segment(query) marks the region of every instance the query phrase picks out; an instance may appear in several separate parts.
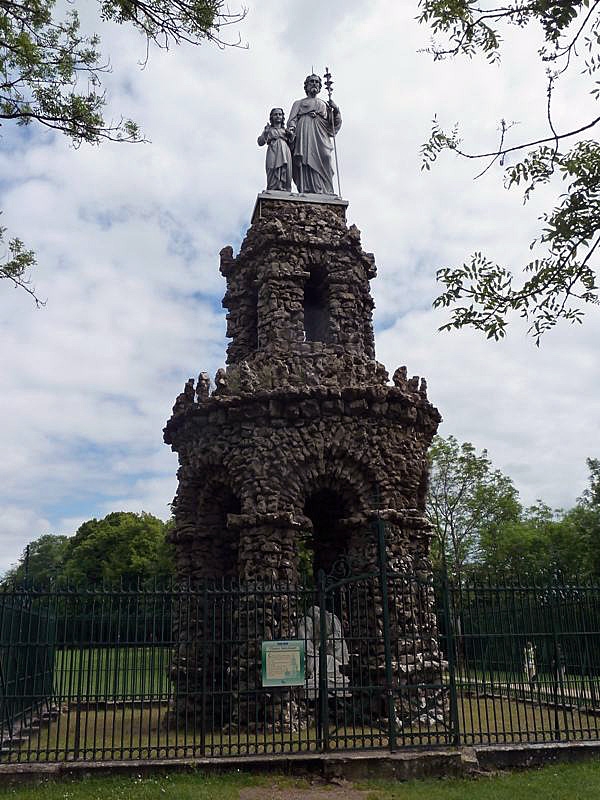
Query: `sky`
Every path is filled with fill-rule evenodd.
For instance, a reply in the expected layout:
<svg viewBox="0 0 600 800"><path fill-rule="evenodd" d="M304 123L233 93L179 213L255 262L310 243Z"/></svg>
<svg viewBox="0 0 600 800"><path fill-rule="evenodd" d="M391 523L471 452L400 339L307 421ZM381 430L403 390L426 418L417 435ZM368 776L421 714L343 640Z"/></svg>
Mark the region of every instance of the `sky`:
<svg viewBox="0 0 600 800"><path fill-rule="evenodd" d="M466 150L493 150L501 118L515 122L509 137L545 135L545 76L534 54L539 43L535 30L514 31L500 66L477 59L435 63L426 52L430 31L416 23L417 0L254 0L243 22L226 34L248 43L248 48L176 47L167 52L152 50L144 67L145 43L135 31L96 20L94 3L84 4L83 30L99 32L113 71L106 77L107 119L135 118L149 142L135 145L111 143L74 149L66 138L40 129L4 126L0 134L0 205L3 225L36 252L35 286L46 305L38 310L26 293L0 283L0 414L4 423L0 464L0 573L17 560L26 544L44 533L72 535L83 521L119 510L146 511L166 520L176 488L177 458L162 441L162 429L186 380L204 370L213 375L225 360L224 281L218 271L218 251L228 243L238 252L258 193L265 187L264 151L255 144L273 106L288 108L302 95L305 75L329 66L344 123L337 139L342 195L349 201L348 220L361 230L364 249L375 253L379 276L373 281L377 357L392 374L398 365L427 378L430 399L444 417L439 432L487 449L494 466L511 476L526 506L540 499L555 508L572 506L587 484L586 457L599 457L600 377L597 355L600 313L590 310L583 326L562 325L545 336L539 349L516 320L505 340L495 343L472 331L438 332L448 313L432 309L438 267L460 265L475 250L516 269L528 259L540 212L552 202L553 192L539 193L525 207L518 192L504 190L500 166L474 181L478 166L446 153L431 172L422 172L419 152L435 117L448 128L458 121ZM555 122L560 128L588 115L590 103L577 71L560 85L555 98Z"/></svg>

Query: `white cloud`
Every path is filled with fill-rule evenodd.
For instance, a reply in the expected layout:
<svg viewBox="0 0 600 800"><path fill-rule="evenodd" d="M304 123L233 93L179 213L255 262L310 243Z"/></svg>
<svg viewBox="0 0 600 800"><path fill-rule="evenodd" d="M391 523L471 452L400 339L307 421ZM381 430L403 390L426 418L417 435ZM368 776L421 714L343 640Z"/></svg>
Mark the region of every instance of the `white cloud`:
<svg viewBox="0 0 600 800"><path fill-rule="evenodd" d="M28 542L45 532L49 532L50 524L48 520L38 515L33 511L17 505L5 504L0 511L0 534L2 546L0 550L0 574L16 563Z"/></svg>

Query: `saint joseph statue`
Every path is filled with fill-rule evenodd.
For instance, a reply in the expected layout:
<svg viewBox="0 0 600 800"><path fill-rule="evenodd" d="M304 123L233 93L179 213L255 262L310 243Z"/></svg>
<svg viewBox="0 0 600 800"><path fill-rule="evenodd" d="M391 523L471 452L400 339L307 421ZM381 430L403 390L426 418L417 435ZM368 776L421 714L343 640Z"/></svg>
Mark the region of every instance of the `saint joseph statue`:
<svg viewBox="0 0 600 800"><path fill-rule="evenodd" d="M293 179L299 193L307 193L334 194L333 181L332 153L333 147L332 137L339 131L342 123L340 110L333 100L325 102L317 96L322 87L320 76L312 74L308 76L304 83L306 97L294 102L289 117L287 129L290 135L290 141L293 155L292 168Z"/></svg>

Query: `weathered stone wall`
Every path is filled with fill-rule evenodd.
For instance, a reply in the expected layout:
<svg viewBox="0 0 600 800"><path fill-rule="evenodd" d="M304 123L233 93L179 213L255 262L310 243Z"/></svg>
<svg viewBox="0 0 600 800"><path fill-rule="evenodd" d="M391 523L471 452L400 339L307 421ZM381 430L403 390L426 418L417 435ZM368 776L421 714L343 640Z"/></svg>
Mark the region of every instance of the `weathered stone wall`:
<svg viewBox="0 0 600 800"><path fill-rule="evenodd" d="M374 491L379 491L379 504L390 511L390 530L398 528L391 545L398 556L428 552L427 525L422 517L422 534L411 526L410 533L402 534L403 514L424 513L424 483L427 470L426 451L440 418L422 391L409 391L408 386L373 386L339 389L308 388L285 391L264 390L245 396L215 395L204 401L179 402L165 432L165 439L180 453L179 486L174 508L176 524L173 540L176 544L179 573L191 578L223 574L221 552L223 541L214 535L214 520L228 517L227 530L238 530L239 542L237 573L241 578L274 577L298 579L298 564L284 552L288 546L293 553L297 530L311 525L303 513L307 498L317 490L329 485L346 498L346 526L363 532L375 505ZM264 551L273 537L268 528L277 528L282 553Z"/></svg>

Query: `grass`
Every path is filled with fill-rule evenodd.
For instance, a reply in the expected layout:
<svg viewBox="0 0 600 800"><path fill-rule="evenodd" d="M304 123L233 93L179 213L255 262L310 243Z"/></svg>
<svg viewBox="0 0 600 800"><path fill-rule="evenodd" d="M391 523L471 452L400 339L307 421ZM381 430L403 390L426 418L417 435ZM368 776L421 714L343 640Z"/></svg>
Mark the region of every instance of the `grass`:
<svg viewBox="0 0 600 800"><path fill-rule="evenodd" d="M559 696L572 697L579 697L597 701L600 696L600 677L573 673L564 673L561 678L552 673L536 673L536 680L534 690L548 696L552 696L555 690ZM479 690L496 690L509 687L514 690L529 691L529 681L523 671L511 671L492 670L488 671L472 670L466 671L458 669L456 676L456 686L465 688L478 686ZM447 674L443 680L449 680Z"/></svg>
<svg viewBox="0 0 600 800"><path fill-rule="evenodd" d="M472 779L453 779L413 781L401 784L384 781L360 784L356 787L367 789L367 800L540 800L591 800L600 796L600 763L597 759L581 763L549 765L541 769Z"/></svg>
<svg viewBox="0 0 600 800"><path fill-rule="evenodd" d="M458 722L462 740L466 744L537 742L558 740L600 740L600 718L584 708L570 707L557 707L551 704L538 703L537 696L533 694L530 702L512 697L469 697L463 694L458 701Z"/></svg>
<svg viewBox="0 0 600 800"><path fill-rule="evenodd" d="M207 776L199 774L184 774L145 778L137 776L92 778L66 782L48 782L39 786L30 786L12 789L0 788L0 798L9 800L238 800L241 788L271 785L273 778L235 773L218 776ZM297 786L308 786L307 781L298 781Z"/></svg>
<svg viewBox="0 0 600 800"><path fill-rule="evenodd" d="M273 775L265 776L236 773L217 776L207 776L200 774L177 774L144 778L138 776L93 778L68 782L47 782L42 785L0 789L0 800L239 800L241 790L255 787L255 796L269 798L273 789L279 789L278 798L285 798L291 788L296 790L295 796L310 800L315 788L322 792L331 788L332 797L338 798L348 794L350 788L363 791L365 800L468 800L585 800L600 797L600 762L595 759L581 763L549 765L541 769L515 773L480 777L476 779L438 779L416 780L404 783L385 781L365 781L334 791L335 787L322 786L314 787L306 780Z"/></svg>
<svg viewBox="0 0 600 800"><path fill-rule="evenodd" d="M108 760L155 759L228 756L317 751L317 732L315 727L304 727L297 733L266 731L257 733L245 732L207 732L203 743L191 720L187 729L183 721L179 728L166 731L163 722L168 710L168 703L154 703L151 708L113 707L109 709L72 709L58 717L56 721L33 734L28 741L2 760L17 762L84 760L93 761ZM385 748L388 744L387 736L380 729L358 726L352 729L338 729L335 733L338 741L330 741L331 748Z"/></svg>
<svg viewBox="0 0 600 800"><path fill-rule="evenodd" d="M317 732L313 723L296 733L267 731L261 733L239 732L207 732L203 742L191 719L174 730L166 730L163 722L168 710L167 702L154 702L144 707L109 705L71 707L51 724L43 727L3 760L20 762L82 760L94 761L107 760L154 759L305 752L317 751ZM600 740L600 718L580 709L557 708L503 697L471 697L459 695L458 720L462 743L469 744L535 742L562 740ZM330 749L386 749L389 744L385 730L354 724L349 719L347 726L331 727ZM398 734L397 745L445 745L449 734L443 725L406 728Z"/></svg>
<svg viewBox="0 0 600 800"><path fill-rule="evenodd" d="M172 655L171 648L166 646L146 647L69 648L57 651L55 655L54 674L54 693L58 698L100 696L110 700L132 695L159 695L168 693L171 686L168 676L168 666Z"/></svg>
<svg viewBox="0 0 600 800"><path fill-rule="evenodd" d="M28 740L0 760L17 762L81 760L118 760L261 754L317 751L317 739L314 712L301 732L283 734L207 733L203 742L193 720L167 732L162 724L173 688L168 678L170 648L158 644L145 647L66 649L56 653L54 680L56 702L64 708L57 720L33 733ZM600 739L600 716L591 713L585 695L578 709L565 690L565 707L552 705L553 691L542 683L532 691L511 679L508 674L497 674L493 683L481 673L458 674L458 725L462 744L533 742ZM389 746L386 731L368 727L349 717L345 724L332 728L331 749L383 749ZM440 726L406 728L398 734L397 745L443 745L449 741L447 728ZM574 685L571 676L567 676L566 686Z"/></svg>

